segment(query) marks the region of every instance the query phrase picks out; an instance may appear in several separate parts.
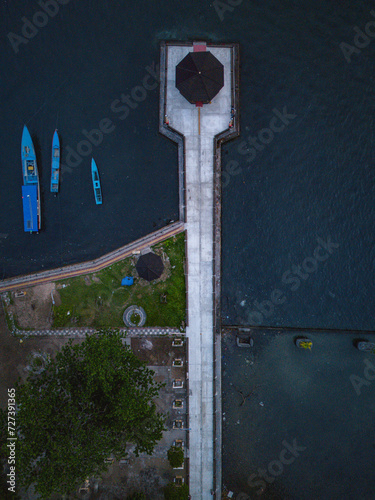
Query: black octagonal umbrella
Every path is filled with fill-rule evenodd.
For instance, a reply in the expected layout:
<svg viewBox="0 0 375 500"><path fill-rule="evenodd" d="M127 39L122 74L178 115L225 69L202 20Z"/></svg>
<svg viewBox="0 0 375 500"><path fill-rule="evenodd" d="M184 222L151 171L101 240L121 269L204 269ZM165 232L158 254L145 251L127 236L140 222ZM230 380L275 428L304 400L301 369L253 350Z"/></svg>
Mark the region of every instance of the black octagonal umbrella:
<svg viewBox="0 0 375 500"><path fill-rule="evenodd" d="M164 269L164 266L161 257L154 253L150 252L143 255L138 259L136 266L137 271L140 277L144 278L148 281L151 281L160 277Z"/></svg>
<svg viewBox="0 0 375 500"><path fill-rule="evenodd" d="M208 50L203 52L190 52L176 67L176 87L180 92L190 103L194 104L199 102L205 104L211 101L218 93L224 85L224 68L221 62Z"/></svg>

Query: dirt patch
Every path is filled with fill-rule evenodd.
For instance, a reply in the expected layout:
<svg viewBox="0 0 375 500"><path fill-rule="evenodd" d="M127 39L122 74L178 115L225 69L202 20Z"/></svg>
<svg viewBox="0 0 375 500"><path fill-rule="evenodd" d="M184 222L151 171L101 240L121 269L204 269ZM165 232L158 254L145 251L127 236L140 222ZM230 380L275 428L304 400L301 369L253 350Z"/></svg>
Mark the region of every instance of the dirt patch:
<svg viewBox="0 0 375 500"><path fill-rule="evenodd" d="M89 286L93 283L101 283L101 280L95 275L97 274L87 274L89 275L85 275L84 278L85 284Z"/></svg>
<svg viewBox="0 0 375 500"><path fill-rule="evenodd" d="M176 357L181 357L185 349L172 346L172 339L168 338L152 337L144 338L131 338L131 347L135 355L148 365L155 366L164 366L172 363L172 360Z"/></svg>
<svg viewBox="0 0 375 500"><path fill-rule="evenodd" d="M50 328L52 324L52 306L54 301L57 306L61 303L59 294L54 283L48 283L24 289L25 290L12 293L12 302L7 308L13 315L19 328L34 329Z"/></svg>
<svg viewBox="0 0 375 500"><path fill-rule="evenodd" d="M162 489L169 481L173 480L173 475L172 470L165 458L156 458L147 456L143 456L134 461L131 458L128 463L123 465L115 464L110 468L107 476L103 478L103 482L99 485L99 493L110 494L109 498L124 499L130 494L139 491L145 492L147 499L158 500L164 500ZM102 496L97 498L103 498Z"/></svg>
<svg viewBox="0 0 375 500"><path fill-rule="evenodd" d="M0 354L0 364L1 368L0 375L0 407L4 408L7 404L7 390L14 387L15 383L20 376L23 381L28 375L27 366L29 363L31 352L44 352L53 358L62 347L67 344L68 339L61 337L31 337L23 339L21 343L19 338L15 337L8 331L5 320L4 314L2 308L0 308L0 341L1 345ZM79 343L83 340L75 340L74 343Z"/></svg>
<svg viewBox="0 0 375 500"><path fill-rule="evenodd" d="M154 400L158 411L167 414L166 429L161 440L156 446L152 455L142 454L137 458L133 453L134 445L127 448L128 456L122 460L111 465L107 473L100 482L98 497L94 496L90 498L113 499L123 499L135 491L144 491L148 500L164 500L163 489L176 476L182 476L187 482L187 474L188 458L186 458L184 468L177 470L171 467L167 458L168 450L176 440L181 440L186 451L187 439L187 415L186 368L172 368L172 361L176 355L181 358L186 357L185 348L172 348L172 339L164 338L146 337L148 338L131 339L133 352L139 357L156 360L161 364L149 366L154 372L154 381L166 383L160 393L158 398ZM173 381L177 378L184 379L184 387L180 389L173 389ZM184 429L173 429L173 423L176 419L183 420ZM179 409L173 409L173 403L175 399L182 399L183 407ZM165 363L168 357L170 363ZM160 366L164 363L168 366Z"/></svg>

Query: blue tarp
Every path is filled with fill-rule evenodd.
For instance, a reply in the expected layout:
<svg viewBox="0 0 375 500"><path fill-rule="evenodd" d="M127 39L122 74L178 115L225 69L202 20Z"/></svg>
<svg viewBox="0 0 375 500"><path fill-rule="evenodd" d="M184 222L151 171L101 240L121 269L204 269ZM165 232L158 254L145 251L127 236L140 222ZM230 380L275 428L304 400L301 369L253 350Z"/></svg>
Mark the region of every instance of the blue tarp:
<svg viewBox="0 0 375 500"><path fill-rule="evenodd" d="M38 225L37 208L37 185L29 185L25 186L22 186L22 199L23 203L24 225L24 232L39 231Z"/></svg>
<svg viewBox="0 0 375 500"><path fill-rule="evenodd" d="M121 285L126 286L134 285L133 284L133 277L127 277L129 276L125 277L124 277L121 282Z"/></svg>

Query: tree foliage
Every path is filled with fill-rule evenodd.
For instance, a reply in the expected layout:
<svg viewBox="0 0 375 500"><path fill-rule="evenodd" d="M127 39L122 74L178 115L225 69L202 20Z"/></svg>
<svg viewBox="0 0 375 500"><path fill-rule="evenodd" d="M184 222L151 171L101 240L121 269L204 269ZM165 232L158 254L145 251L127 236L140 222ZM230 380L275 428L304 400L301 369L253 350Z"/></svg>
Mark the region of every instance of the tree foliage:
<svg viewBox="0 0 375 500"><path fill-rule="evenodd" d="M184 461L184 453L182 447L172 446L171 446L168 451L168 460L172 468L177 468L182 466Z"/></svg>
<svg viewBox="0 0 375 500"><path fill-rule="evenodd" d="M144 493L142 492L136 492L127 497L126 500L146 500L146 497Z"/></svg>
<svg viewBox="0 0 375 500"><path fill-rule="evenodd" d="M187 484L182 484L184 485L179 486L173 483L169 483L164 489L164 494L165 500L188 500L189 494L189 489Z"/></svg>
<svg viewBox="0 0 375 500"><path fill-rule="evenodd" d="M161 439L165 421L165 416L157 412L153 401L162 385L154 381L153 372L134 356L130 348L122 343L122 336L117 332L102 330L79 345L72 345L72 341L48 364L45 371L39 376L30 376L24 384L16 386L16 398L18 409L16 426L19 434L17 445L17 479L26 487L33 483L43 498L49 498L53 492L63 494L79 486L88 476L99 475L108 469L105 460L112 452L117 459L124 456L127 441L134 444L136 456L142 451L151 454L157 442Z"/></svg>

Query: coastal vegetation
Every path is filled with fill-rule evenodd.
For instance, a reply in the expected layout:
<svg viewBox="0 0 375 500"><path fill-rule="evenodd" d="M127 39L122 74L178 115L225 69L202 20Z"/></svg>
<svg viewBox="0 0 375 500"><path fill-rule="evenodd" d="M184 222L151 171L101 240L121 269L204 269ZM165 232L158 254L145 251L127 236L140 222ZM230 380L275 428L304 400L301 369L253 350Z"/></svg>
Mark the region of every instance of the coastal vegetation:
<svg viewBox="0 0 375 500"><path fill-rule="evenodd" d="M163 384L154 381L154 372L146 367L123 341L123 336L118 332L107 329L87 337L82 343L69 342L53 359L48 361L41 373L31 373L24 383L17 383L15 389L17 396L17 426L18 438L16 442L15 454L17 458L17 487L28 488L32 483L42 499L50 499L53 493L62 495L71 493L82 484L87 477L100 476L108 469L107 457L114 456L116 460L126 456L127 443L133 443L135 456L143 452L151 455L165 428L166 417L158 411L154 402ZM7 456L7 414L5 410L0 410L0 446L1 456Z"/></svg>
<svg viewBox="0 0 375 500"><path fill-rule="evenodd" d="M142 492L136 492L132 494L131 495L126 497L126 500L147 500L145 494Z"/></svg>
<svg viewBox="0 0 375 500"><path fill-rule="evenodd" d="M167 453L169 463L170 463L171 467L176 468L178 468L182 466L184 461L184 452L182 447L172 446L171 446L168 451L168 455Z"/></svg>
<svg viewBox="0 0 375 500"><path fill-rule="evenodd" d="M184 263L185 257L185 237L183 233L152 247L153 251L160 254L164 253L169 261L163 276L155 282L148 282L138 277L135 266L138 257L130 257L112 265L94 274L67 279L56 283L62 304L53 308L53 327L90 326L95 328L112 327L124 327L122 315L125 309L129 306L135 304L145 310L147 317L145 326L164 326L180 328L184 323L186 310ZM126 276L133 276L134 284L130 286L121 286L121 280Z"/></svg>
<svg viewBox="0 0 375 500"><path fill-rule="evenodd" d="M169 483L164 489L164 494L165 500L188 500L189 496L189 489L187 484L183 484L180 486L173 483Z"/></svg>
<svg viewBox="0 0 375 500"><path fill-rule="evenodd" d="M147 500L145 494L142 492L136 492L127 497L126 500Z"/></svg>

